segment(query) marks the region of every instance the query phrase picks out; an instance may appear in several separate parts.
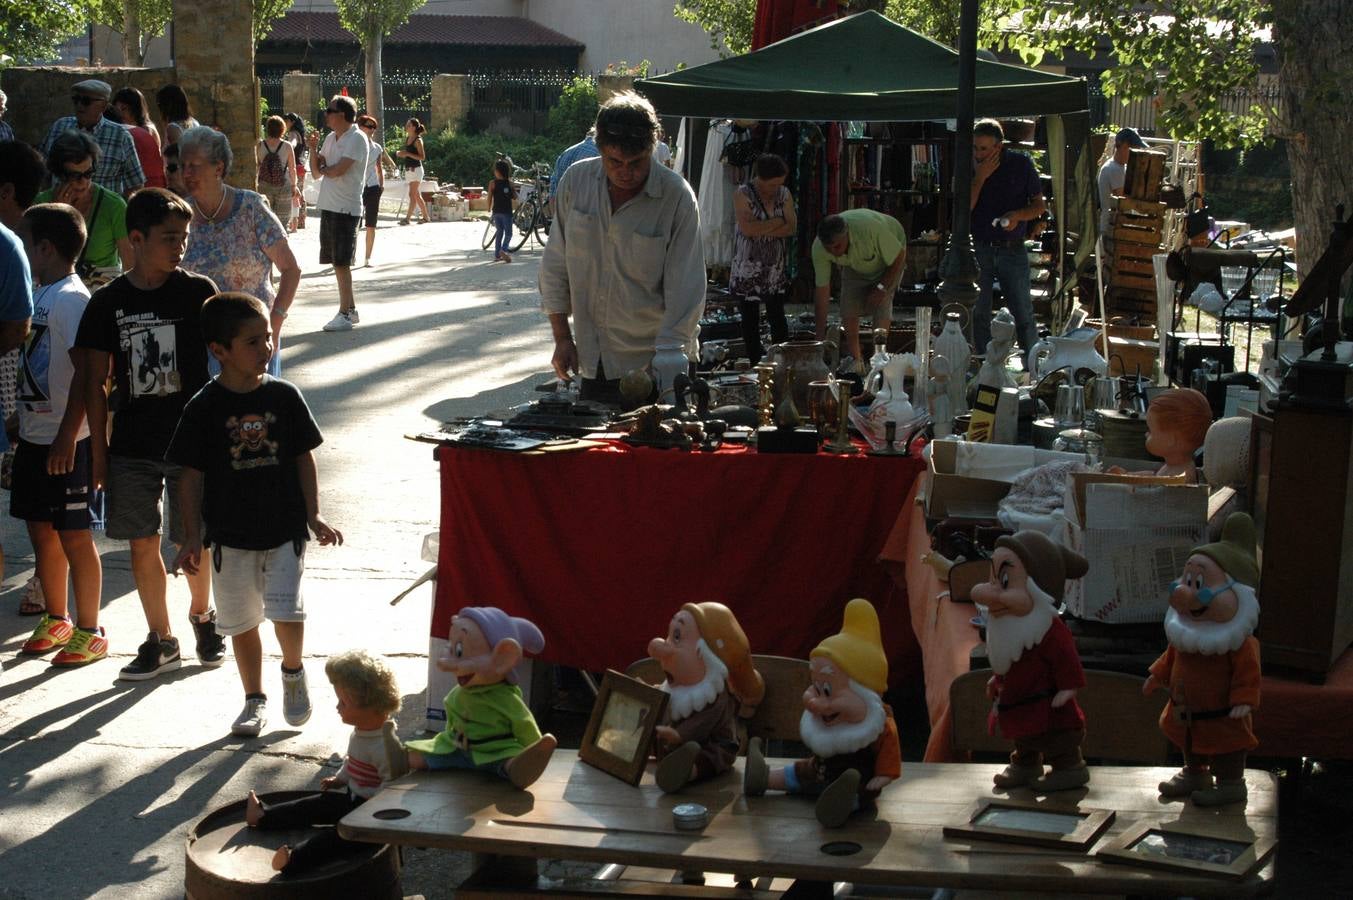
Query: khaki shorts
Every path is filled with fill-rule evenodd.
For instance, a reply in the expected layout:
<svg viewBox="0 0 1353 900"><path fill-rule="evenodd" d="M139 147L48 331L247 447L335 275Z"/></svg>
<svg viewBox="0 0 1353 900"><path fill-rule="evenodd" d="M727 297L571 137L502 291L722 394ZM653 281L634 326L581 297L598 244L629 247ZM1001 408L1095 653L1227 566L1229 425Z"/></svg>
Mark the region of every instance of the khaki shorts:
<svg viewBox="0 0 1353 900"><path fill-rule="evenodd" d="M888 296L886 308L882 302L872 308L868 307L868 296L879 282L879 277L866 278L848 267L841 267L840 314L842 318L860 318L867 315L875 322L883 318L885 313L887 320L891 322L893 318L893 296Z"/></svg>

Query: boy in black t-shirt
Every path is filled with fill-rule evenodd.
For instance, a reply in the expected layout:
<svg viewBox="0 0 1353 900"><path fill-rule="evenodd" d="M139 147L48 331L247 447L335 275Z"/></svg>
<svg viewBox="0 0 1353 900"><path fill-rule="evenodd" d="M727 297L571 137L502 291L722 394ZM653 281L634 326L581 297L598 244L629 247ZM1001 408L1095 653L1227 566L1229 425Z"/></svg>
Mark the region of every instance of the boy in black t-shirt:
<svg viewBox="0 0 1353 900"><path fill-rule="evenodd" d="M132 572L150 632L134 660L120 671L121 680L146 680L180 666L179 641L172 635L166 601L167 577L161 553L161 496L169 485L168 534L181 547L184 539L175 510L179 469L164 462L164 453L186 402L207 380L207 353L199 325L200 306L216 289L212 280L177 268L185 249L192 210L185 201L164 189L148 188L137 192L127 204L126 224L135 259L133 268L95 293L82 316L76 338L76 371L72 385L83 385L91 437L90 449L95 487L107 487L106 535L130 542ZM224 643L215 630L215 612L209 609L209 578L204 574L187 578L191 596L190 621L196 634L197 655L203 667L217 667L224 662ZM111 366L115 386L111 398L104 387ZM106 439L109 411L115 411L111 440Z"/></svg>
<svg viewBox="0 0 1353 900"><path fill-rule="evenodd" d="M300 584L309 526L321 545L342 544L342 535L319 518L317 472L312 452L323 440L302 396L292 384L265 374L273 349L267 307L248 294L229 292L215 295L202 307L202 334L222 371L189 401L168 448L166 460L183 468L179 486L185 541L174 565L192 574L207 569L200 564L203 547L211 547L211 576L217 603L220 633L230 636L245 695L245 707L230 729L236 735L257 736L266 724L266 695L262 689L262 648L258 627L265 618L272 620L282 653L283 712L286 722L297 727L309 719L311 708L302 660L305 612Z"/></svg>

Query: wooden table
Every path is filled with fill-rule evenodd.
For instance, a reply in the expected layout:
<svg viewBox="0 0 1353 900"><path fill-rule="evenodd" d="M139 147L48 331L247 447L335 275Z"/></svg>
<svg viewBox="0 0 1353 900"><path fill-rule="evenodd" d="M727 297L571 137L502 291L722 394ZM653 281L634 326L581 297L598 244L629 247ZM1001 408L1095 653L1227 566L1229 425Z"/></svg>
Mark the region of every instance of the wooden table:
<svg viewBox="0 0 1353 900"><path fill-rule="evenodd" d="M576 760L576 751L558 751L543 777L528 791L516 791L505 781L471 772L416 773L393 783L341 821L338 832L351 839L486 853L474 882L515 885L519 894L535 887L535 859L558 858L697 871L877 885L1091 893L1240 896L1272 888L1273 857L1246 882L1103 863L1089 855L995 843L945 839L942 826L964 821L978 799L994 796L991 779L998 765L906 762L902 778L884 791L877 815L857 814L842 829L823 829L815 819L811 800L777 794L752 799L741 795L741 768L675 795L663 795L647 773L637 789ZM1277 779L1257 770L1248 771L1249 799L1246 809L1205 810L1159 799L1155 785L1175 770L1095 767L1088 789L1048 800L1049 809L1079 805L1117 811L1117 818L1096 847L1142 820L1204 822L1277 839ZM710 823L700 832L676 831L670 810L682 802L700 802L710 810ZM822 848L830 842L852 842L860 846L852 855L829 855ZM1034 799L1022 789L1009 795L1017 799Z"/></svg>

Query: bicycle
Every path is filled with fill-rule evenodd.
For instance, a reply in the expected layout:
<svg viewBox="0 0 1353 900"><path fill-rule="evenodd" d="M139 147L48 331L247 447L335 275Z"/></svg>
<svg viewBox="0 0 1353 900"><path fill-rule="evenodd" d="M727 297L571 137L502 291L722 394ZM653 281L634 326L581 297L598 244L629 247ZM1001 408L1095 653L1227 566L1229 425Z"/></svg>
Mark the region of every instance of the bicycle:
<svg viewBox="0 0 1353 900"><path fill-rule="evenodd" d="M521 184L522 198L513 215L513 223L517 236L514 243L509 245L508 250L513 253L519 251L532 235L542 247L546 243L552 223L552 211L550 203L549 188L551 168L548 163L536 162L529 169L515 166L509 156L499 154L498 159L507 161L512 168L512 180ZM481 248L485 250L492 246L495 230L490 216L482 239Z"/></svg>

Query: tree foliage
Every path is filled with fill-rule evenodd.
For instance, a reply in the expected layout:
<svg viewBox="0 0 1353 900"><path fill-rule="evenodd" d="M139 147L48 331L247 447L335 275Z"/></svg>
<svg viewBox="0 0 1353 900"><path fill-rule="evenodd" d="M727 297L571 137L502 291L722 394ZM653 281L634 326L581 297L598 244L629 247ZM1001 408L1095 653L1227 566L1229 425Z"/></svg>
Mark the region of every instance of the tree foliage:
<svg viewBox="0 0 1353 900"><path fill-rule="evenodd" d="M254 38L256 43L263 41L270 32L274 22L288 12L294 4L294 0L253 0L253 26Z"/></svg>
<svg viewBox="0 0 1353 900"><path fill-rule="evenodd" d="M425 4L427 0L334 0L341 25L356 36L364 49L373 38L387 36L406 22L411 14Z"/></svg>
<svg viewBox="0 0 1353 900"><path fill-rule="evenodd" d="M173 20L172 0L90 0L91 22L105 26L123 37L124 61L126 65L141 65L149 41L164 34L166 26Z"/></svg>
<svg viewBox="0 0 1353 900"><path fill-rule="evenodd" d="M88 4L82 0L0 0L0 65L34 63L53 58L60 44L69 38L84 31L89 14Z"/></svg>
<svg viewBox="0 0 1353 900"><path fill-rule="evenodd" d="M558 102L549 110L547 129L550 138L566 147L578 142L594 123L599 106L597 89L593 80L586 76L578 76L565 86Z"/></svg>

